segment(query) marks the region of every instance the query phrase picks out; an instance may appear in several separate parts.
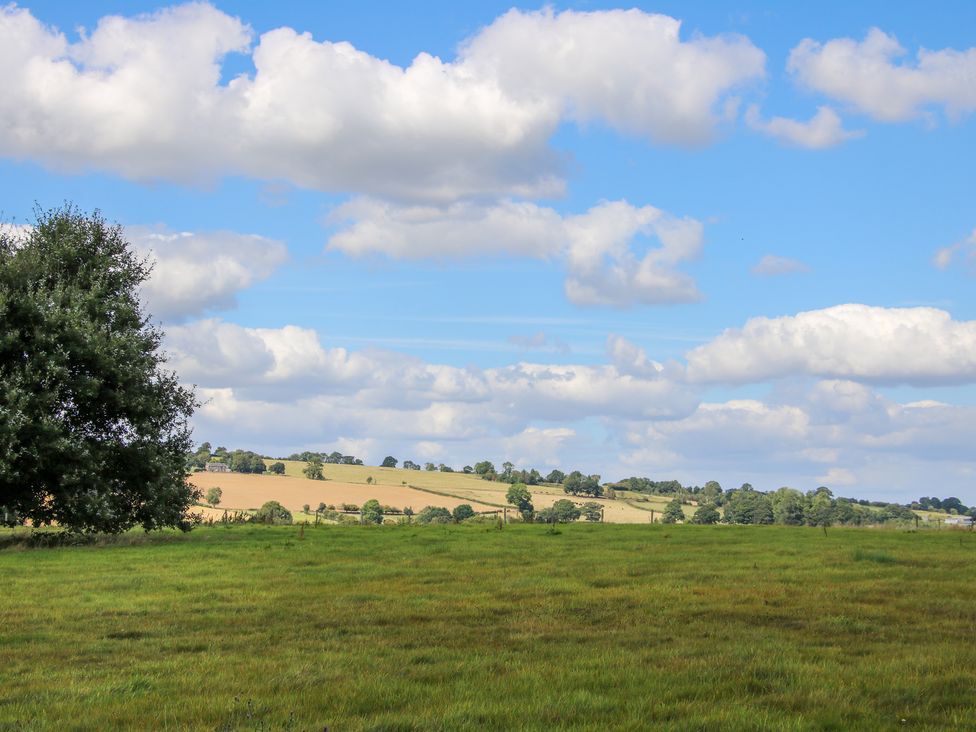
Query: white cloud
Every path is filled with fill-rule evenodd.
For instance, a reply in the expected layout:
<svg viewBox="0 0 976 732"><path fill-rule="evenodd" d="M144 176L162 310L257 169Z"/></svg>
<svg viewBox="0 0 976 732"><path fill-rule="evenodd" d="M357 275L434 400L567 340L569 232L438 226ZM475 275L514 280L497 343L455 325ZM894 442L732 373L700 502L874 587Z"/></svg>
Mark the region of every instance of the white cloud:
<svg viewBox="0 0 976 732"><path fill-rule="evenodd" d="M485 420L526 424L533 420L581 419L593 416L625 415L635 418L669 419L689 412L697 402L693 393L678 381L656 371L644 376L625 374L613 366L561 365L522 363L485 370L426 363L400 354L378 351L351 352L341 348L323 348L315 331L294 326L273 329L247 328L213 319L168 328L166 347L171 356L170 364L184 380L210 389L231 388L242 398L261 401L328 394L349 396L348 405L384 409L426 409L428 417L445 424L457 418L463 405L479 405Z"/></svg>
<svg viewBox="0 0 976 732"><path fill-rule="evenodd" d="M810 272L810 267L801 261L791 258L769 254L762 257L757 264L752 267L751 272L756 275L761 276L774 276Z"/></svg>
<svg viewBox="0 0 976 732"><path fill-rule="evenodd" d="M715 403L704 402L687 418L663 422L619 424L623 466L639 474L643 466L654 465L657 473L686 475L700 483L714 476L729 488L746 481L765 491L785 484L806 490L824 484L860 497L912 499L928 493L951 494L960 491L949 482L969 464L972 440L976 434L976 408L925 401L926 405L896 403L860 385L842 381L816 382L809 390L788 401L733 400Z"/></svg>
<svg viewBox="0 0 976 732"><path fill-rule="evenodd" d="M463 63L477 75L496 78L500 86L519 99L550 99L564 108L562 113L579 122L601 121L620 131L658 141L695 145L709 140L718 121L715 108L731 89L764 76L765 55L746 38L736 35L680 39L681 21L664 15L650 14L635 9L592 12L554 12L549 9L536 12L509 11L475 36L462 48Z"/></svg>
<svg viewBox="0 0 976 732"><path fill-rule="evenodd" d="M953 321L949 313L935 308L886 308L855 304L848 304L776 318L759 317L750 319L742 329L729 329L710 342L687 353L688 375L693 381L718 382L754 382L795 374L883 383L932 384L970 383L976 380L976 321Z"/></svg>
<svg viewBox="0 0 976 732"><path fill-rule="evenodd" d="M635 474L700 484L713 477L729 487L745 481L767 490L786 484L809 490L823 483L861 497L916 497L965 474L976 432L976 409L923 398L902 404L848 379L828 379L763 398L701 403L668 365L659 370L637 346L613 337L607 341L614 365L517 364L493 369L463 369L384 352L355 352L323 347L314 331L290 326L278 329L251 329L212 320L171 328L166 343L184 380L201 384L200 394L207 402L194 419L199 438L275 452L340 445L343 452L378 462L385 454L459 465L478 459L510 460L523 467L582 469L612 478Z"/></svg>
<svg viewBox="0 0 976 732"><path fill-rule="evenodd" d="M313 189L365 192L390 197L447 201L477 195L553 195L562 191L562 160L548 144L562 120L599 121L623 132L666 143L698 143L709 139L733 88L763 76L764 54L744 38L736 36L680 38L680 21L637 11L507 13L471 38L452 62L421 53L403 68L370 55L345 42L318 41L289 27L278 28L256 38L244 22L203 3L190 3L135 17L107 16L75 42L15 5L0 7L0 70L6 83L0 102L0 155L39 160L58 169L105 169L136 180L205 181L227 173L288 182ZM221 73L226 55L250 54L255 71L221 83Z"/></svg>
<svg viewBox="0 0 976 732"><path fill-rule="evenodd" d="M637 376L657 376L664 371L663 365L648 358L646 352L624 337L612 333L607 339L606 348L610 362L622 373Z"/></svg>
<svg viewBox="0 0 976 732"><path fill-rule="evenodd" d="M33 227L28 225L4 223L0 223L0 237L4 237L14 242L22 242L32 231Z"/></svg>
<svg viewBox="0 0 976 732"><path fill-rule="evenodd" d="M651 206L636 207L624 201L604 202L582 214L563 217L552 209L525 202L502 201L496 204L456 203L445 206L403 205L361 198L339 206L332 220L349 222L329 239L327 248L359 256L374 252L396 257L466 256L482 254L509 254L562 260L568 270L565 288L568 298L577 304L624 307L636 303L652 304L697 301L701 296L692 278L676 268L680 263L696 258L702 248L703 228L700 222L689 218L679 219ZM653 237L660 246L648 247L646 242Z"/></svg>
<svg viewBox="0 0 976 732"><path fill-rule="evenodd" d="M748 108L745 119L748 125L753 129L798 147L813 149L824 149L836 146L846 141L865 136L863 131L851 131L843 129L842 120L834 110L827 106L820 106L815 116L805 122L783 117L774 117L768 120L762 120L757 105L752 105Z"/></svg>
<svg viewBox="0 0 976 732"><path fill-rule="evenodd" d="M964 240L949 246L941 248L937 251L933 258L933 264L940 269L947 269L951 264L958 252L963 251L967 259L973 259L976 255L976 228L972 233Z"/></svg>
<svg viewBox="0 0 976 732"><path fill-rule="evenodd" d="M288 257L284 243L262 237L223 231L211 232L172 232L163 227L130 226L125 229L126 236L137 252L150 257L154 264L151 276L141 289L149 310L154 317L171 321L199 315L211 310L234 306L236 294L269 276Z"/></svg>
<svg viewBox="0 0 976 732"><path fill-rule="evenodd" d="M788 68L801 83L830 97L848 103L855 109L880 121L895 122L911 119L934 107L943 109L951 119L976 110L976 47L961 51L946 49L934 51L919 49L914 63L895 63L907 53L895 37L873 27L861 42L848 38L833 39L823 44L806 38L791 51Z"/></svg>

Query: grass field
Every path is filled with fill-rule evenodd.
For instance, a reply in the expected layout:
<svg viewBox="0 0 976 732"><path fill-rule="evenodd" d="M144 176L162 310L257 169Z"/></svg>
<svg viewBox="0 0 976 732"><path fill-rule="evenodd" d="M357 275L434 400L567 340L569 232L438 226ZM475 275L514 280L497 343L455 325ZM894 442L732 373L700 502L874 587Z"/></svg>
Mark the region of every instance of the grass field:
<svg viewBox="0 0 976 732"><path fill-rule="evenodd" d="M128 535L117 545L47 549L0 549L4 594L0 609L0 730L129 729L292 730L679 729L971 729L976 718L976 643L976 534L958 531L922 532L774 527L619 526L578 524L551 535L544 526L306 527L217 527L151 537Z"/></svg>

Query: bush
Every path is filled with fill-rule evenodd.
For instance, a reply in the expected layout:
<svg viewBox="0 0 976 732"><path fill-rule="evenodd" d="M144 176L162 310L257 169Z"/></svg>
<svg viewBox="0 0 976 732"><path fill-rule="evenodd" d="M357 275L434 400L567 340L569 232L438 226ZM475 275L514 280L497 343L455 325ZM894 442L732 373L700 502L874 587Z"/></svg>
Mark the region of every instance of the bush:
<svg viewBox="0 0 976 732"><path fill-rule="evenodd" d="M375 499L369 499L363 505L361 514L363 523L374 524L382 524L383 520L383 512L380 503Z"/></svg>
<svg viewBox="0 0 976 732"><path fill-rule="evenodd" d="M720 518L720 514L717 508L712 504L704 504L695 511L690 523L697 524L715 524L719 522Z"/></svg>
<svg viewBox="0 0 976 732"><path fill-rule="evenodd" d="M257 511L252 519L253 522L269 524L282 525L293 524L293 518L291 512L283 506L277 501L269 501L264 504Z"/></svg>
<svg viewBox="0 0 976 732"><path fill-rule="evenodd" d="M215 507L220 504L222 496L222 488L215 486L208 489L206 493L206 502Z"/></svg>
<svg viewBox="0 0 976 732"><path fill-rule="evenodd" d="M285 466L283 462L278 461L273 463L268 467L268 471L274 474L279 475L283 475L285 472Z"/></svg>
<svg viewBox="0 0 976 732"><path fill-rule="evenodd" d="M602 507L599 503L593 502L588 502L583 504L581 512L587 522L600 522L602 519Z"/></svg>
<svg viewBox="0 0 976 732"><path fill-rule="evenodd" d="M453 519L451 512L442 507L427 506L417 514L417 523L424 524L438 524L451 523Z"/></svg>
<svg viewBox="0 0 976 732"><path fill-rule="evenodd" d="M567 499L560 499L554 502L553 506L538 512L536 517L538 521L545 523L568 523L576 521L581 515L580 509L571 501Z"/></svg>
<svg viewBox="0 0 976 732"><path fill-rule="evenodd" d="M475 516L475 512L469 504L461 504L453 509L452 515L453 519L456 523L460 523L465 520Z"/></svg>
<svg viewBox="0 0 976 732"><path fill-rule="evenodd" d="M662 519L662 523L668 524L672 524L685 521L684 513L682 509L682 503L680 498L675 497L666 506Z"/></svg>

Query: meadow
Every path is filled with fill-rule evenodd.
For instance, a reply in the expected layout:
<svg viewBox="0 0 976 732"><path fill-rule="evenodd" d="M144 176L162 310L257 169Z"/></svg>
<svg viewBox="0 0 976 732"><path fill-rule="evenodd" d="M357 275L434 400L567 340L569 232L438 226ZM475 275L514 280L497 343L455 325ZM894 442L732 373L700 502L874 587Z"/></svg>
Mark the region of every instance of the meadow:
<svg viewBox="0 0 976 732"><path fill-rule="evenodd" d="M545 526L240 526L199 528L188 534L127 535L93 546L28 549L11 544L13 533L0 534L0 574L5 582L0 614L0 730L128 729L293 730L676 729L680 730L971 729L976 718L976 643L976 534L968 532L760 527L572 524L553 530Z"/></svg>

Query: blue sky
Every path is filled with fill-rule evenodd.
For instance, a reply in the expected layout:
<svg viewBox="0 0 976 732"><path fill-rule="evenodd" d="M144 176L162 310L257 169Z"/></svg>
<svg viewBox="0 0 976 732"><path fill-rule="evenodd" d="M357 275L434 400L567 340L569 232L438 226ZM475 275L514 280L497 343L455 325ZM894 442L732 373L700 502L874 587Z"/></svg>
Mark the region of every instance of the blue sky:
<svg viewBox="0 0 976 732"><path fill-rule="evenodd" d="M145 299L166 330L172 366L208 400L195 419L197 439L280 454L306 448L348 451L377 464L385 455L455 465L509 458L524 467L581 469L613 479L633 474L764 488L831 486L837 494L889 498L952 494L976 502L971 451L976 423L976 321L972 293L976 229L972 174L976 160L976 6L970 3L891 4L661 3L633 8L597 3L511 6L497 3L191 4L38 2L0 9L0 67L11 84L0 103L0 208L9 223L28 224L34 202L46 207L68 200L123 224L133 244L159 260Z"/></svg>

